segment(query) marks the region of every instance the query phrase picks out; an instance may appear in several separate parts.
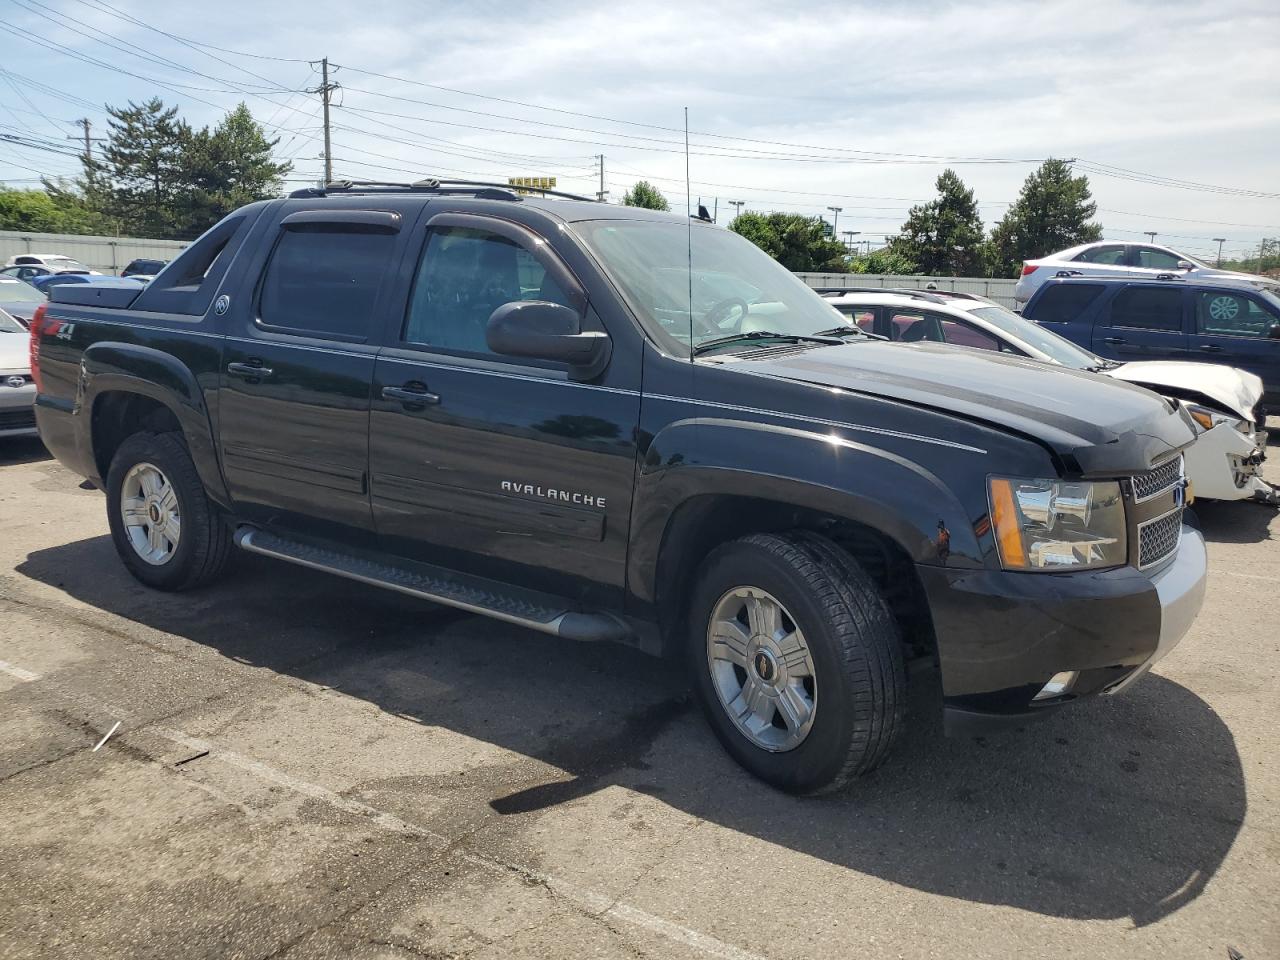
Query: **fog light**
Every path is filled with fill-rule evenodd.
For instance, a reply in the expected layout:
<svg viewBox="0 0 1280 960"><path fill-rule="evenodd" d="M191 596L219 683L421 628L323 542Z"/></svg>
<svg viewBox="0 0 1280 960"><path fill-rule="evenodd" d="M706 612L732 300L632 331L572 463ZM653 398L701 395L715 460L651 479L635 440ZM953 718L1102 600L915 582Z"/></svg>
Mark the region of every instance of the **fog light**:
<svg viewBox="0 0 1280 960"><path fill-rule="evenodd" d="M1078 671L1067 671L1055 674L1033 698L1032 702L1052 699L1066 694L1078 676Z"/></svg>

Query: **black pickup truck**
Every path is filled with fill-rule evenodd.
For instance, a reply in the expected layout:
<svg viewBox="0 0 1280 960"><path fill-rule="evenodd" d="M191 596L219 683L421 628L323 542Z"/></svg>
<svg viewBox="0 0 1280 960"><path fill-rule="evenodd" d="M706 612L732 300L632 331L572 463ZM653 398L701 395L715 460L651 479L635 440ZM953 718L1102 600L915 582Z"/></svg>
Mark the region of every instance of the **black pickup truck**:
<svg viewBox="0 0 1280 960"><path fill-rule="evenodd" d="M1156 395L1113 379L947 345L890 342L862 332L750 242L700 219L469 184L336 184L249 206L231 214L136 291L86 285L58 287L30 327L38 425L49 451L105 491L111 533L124 564L146 585L176 591L211 581L236 547L570 638L621 642L684 658L713 729L731 754L759 777L792 792L830 791L882 761L903 724L908 677L938 676L947 721L1024 718L1130 684L1184 635L1201 605L1206 564L1202 537L1184 521L1182 450L1194 437L1186 416Z"/></svg>

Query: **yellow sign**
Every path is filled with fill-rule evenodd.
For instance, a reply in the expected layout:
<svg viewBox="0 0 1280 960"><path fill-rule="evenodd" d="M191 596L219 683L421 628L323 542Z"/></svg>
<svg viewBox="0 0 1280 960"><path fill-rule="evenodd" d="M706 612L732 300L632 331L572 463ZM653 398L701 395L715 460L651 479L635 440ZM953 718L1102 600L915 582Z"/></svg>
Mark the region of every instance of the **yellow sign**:
<svg viewBox="0 0 1280 960"><path fill-rule="evenodd" d="M526 194L534 191L555 189L557 182L557 177L508 177L508 184L517 189L517 193Z"/></svg>

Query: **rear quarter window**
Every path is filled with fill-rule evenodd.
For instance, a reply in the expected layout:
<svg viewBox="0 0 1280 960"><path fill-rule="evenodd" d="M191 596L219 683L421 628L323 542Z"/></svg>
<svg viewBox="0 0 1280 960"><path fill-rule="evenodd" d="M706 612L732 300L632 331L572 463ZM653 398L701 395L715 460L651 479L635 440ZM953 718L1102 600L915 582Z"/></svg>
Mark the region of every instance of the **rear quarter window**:
<svg viewBox="0 0 1280 960"><path fill-rule="evenodd" d="M1079 319L1088 307L1094 303L1103 290L1103 286L1099 284L1049 284L1026 312L1028 318L1043 323L1067 323Z"/></svg>

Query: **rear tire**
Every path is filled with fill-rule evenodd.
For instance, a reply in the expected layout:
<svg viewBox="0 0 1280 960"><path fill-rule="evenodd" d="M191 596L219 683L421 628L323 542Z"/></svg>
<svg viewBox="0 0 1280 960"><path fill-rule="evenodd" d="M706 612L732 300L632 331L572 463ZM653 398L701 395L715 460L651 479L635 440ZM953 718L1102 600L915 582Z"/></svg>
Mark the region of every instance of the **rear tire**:
<svg viewBox="0 0 1280 960"><path fill-rule="evenodd" d="M137 579L152 588L169 591L186 590L212 581L224 570L230 551L230 531L208 498L180 433L136 433L122 442L111 462L106 484L107 510L112 539L124 564Z"/></svg>
<svg viewBox="0 0 1280 960"><path fill-rule="evenodd" d="M785 534L755 534L716 548L704 563L692 598L688 652L694 683L711 726L729 753L751 773L780 789L799 794L834 792L884 761L902 727L906 701L906 676L899 630L876 584L854 559L822 536L802 531Z"/></svg>

